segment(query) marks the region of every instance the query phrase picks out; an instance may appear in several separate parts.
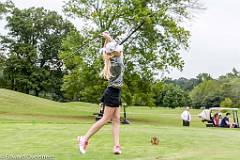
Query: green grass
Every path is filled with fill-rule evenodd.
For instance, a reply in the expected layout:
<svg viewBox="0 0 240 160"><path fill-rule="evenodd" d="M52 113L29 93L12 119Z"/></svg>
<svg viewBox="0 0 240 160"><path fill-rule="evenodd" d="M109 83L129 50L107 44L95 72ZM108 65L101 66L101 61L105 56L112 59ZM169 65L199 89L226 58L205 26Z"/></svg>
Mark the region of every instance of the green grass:
<svg viewBox="0 0 240 160"><path fill-rule="evenodd" d="M179 109L148 108L146 107L131 107L127 108L128 114L128 118L132 125L121 125L121 142L123 154L119 156L112 155L112 149L113 145L111 131L111 124L105 125L90 141L87 154L83 155L79 154L75 139L77 135L84 134L87 130L94 122L94 118L93 113L98 111L97 105L85 103L59 103L3 89L0 89L0 157L6 155L15 155L19 156L24 155L46 155L54 157L58 160L68 160L88 159L93 160L118 159L151 160L155 159L164 160L208 160L223 159L238 160L240 156L240 129L205 128L203 123L198 119L197 114L201 111L197 110L191 110L193 117L193 121L190 128L183 128L181 125L180 114L183 110ZM156 146L151 145L150 140L152 136L157 136L160 140L160 144Z"/></svg>

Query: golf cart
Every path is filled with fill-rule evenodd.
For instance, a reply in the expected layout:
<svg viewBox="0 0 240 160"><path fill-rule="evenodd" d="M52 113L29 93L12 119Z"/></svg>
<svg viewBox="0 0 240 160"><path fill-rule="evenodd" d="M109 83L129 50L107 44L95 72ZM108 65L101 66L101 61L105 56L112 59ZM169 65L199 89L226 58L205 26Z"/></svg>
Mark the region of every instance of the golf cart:
<svg viewBox="0 0 240 160"><path fill-rule="evenodd" d="M233 120L234 128L239 128L238 113L238 108L227 108L215 107L213 108L205 109L199 114L199 118L201 118L203 122L207 122L206 125L206 127L216 127L220 126L221 121L222 117L222 114L224 117L225 113L231 113Z"/></svg>

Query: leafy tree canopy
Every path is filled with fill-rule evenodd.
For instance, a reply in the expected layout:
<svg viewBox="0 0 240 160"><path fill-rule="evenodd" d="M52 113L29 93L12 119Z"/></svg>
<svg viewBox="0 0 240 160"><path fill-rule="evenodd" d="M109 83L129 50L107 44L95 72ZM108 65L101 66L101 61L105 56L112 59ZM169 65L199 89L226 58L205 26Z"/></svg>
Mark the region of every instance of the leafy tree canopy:
<svg viewBox="0 0 240 160"><path fill-rule="evenodd" d="M86 41L91 40L102 31L107 30L119 41L140 24L142 25L139 29L130 39L125 45L125 62L127 68L135 70L139 75L144 76L150 79L152 78L154 73L158 73L161 70L166 70L170 65L182 70L184 63L180 56L180 48L188 49L188 42L190 34L185 28L181 26L182 22L190 18L192 9L196 9L199 5L198 1L182 0L174 1L170 0L131 0L127 1L123 0L109 0L105 1L97 0L68 0L64 6L64 10L66 14L73 17L77 17L84 21L85 23L80 32ZM92 51L96 52L100 48L102 43L95 44L97 45L89 44L92 48L97 47Z"/></svg>

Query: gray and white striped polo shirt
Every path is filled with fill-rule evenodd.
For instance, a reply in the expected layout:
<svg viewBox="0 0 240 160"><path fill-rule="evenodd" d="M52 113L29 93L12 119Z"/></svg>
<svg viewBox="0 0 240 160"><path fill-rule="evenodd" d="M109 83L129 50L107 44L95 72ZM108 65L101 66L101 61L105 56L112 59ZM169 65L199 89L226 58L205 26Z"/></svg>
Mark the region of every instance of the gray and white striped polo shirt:
<svg viewBox="0 0 240 160"><path fill-rule="evenodd" d="M123 83L123 74L124 70L123 55L119 56L121 57L117 57L111 58L111 67L110 71L112 76L110 77L108 87L118 88L120 89L122 87Z"/></svg>

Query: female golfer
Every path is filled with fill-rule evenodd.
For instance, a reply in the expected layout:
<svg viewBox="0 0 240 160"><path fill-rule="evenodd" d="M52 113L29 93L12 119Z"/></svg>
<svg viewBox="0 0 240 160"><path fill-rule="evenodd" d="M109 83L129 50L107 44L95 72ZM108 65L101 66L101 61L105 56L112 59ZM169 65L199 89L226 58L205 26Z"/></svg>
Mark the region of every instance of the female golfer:
<svg viewBox="0 0 240 160"><path fill-rule="evenodd" d="M109 81L108 88L104 91L103 98L100 100L104 103L105 107L103 117L98 121L94 124L91 127L88 131L84 136L78 136L77 139L79 146L80 151L82 154L86 153L86 149L88 144L89 139L98 131L109 121L112 120L112 132L114 144L113 153L116 154L121 154L120 144L119 140L120 128L120 109L119 107L121 102L120 101L121 89L123 82L123 71L124 67L123 60L123 48L122 46L117 44L109 34L109 33L105 31L101 34L105 39L104 47L102 49L103 52L104 68L102 72L103 77Z"/></svg>

